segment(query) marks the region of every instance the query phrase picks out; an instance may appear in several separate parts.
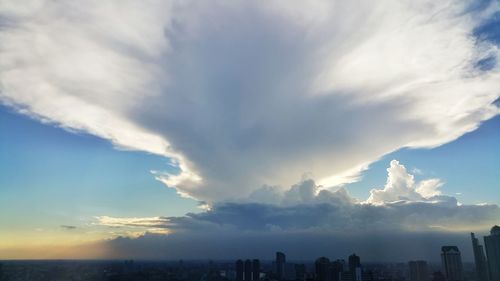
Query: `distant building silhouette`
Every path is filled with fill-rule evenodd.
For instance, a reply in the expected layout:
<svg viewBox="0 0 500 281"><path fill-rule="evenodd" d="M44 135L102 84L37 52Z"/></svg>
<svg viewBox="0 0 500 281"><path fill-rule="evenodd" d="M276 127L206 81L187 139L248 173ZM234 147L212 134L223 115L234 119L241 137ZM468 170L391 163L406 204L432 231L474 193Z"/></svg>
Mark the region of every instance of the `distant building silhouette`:
<svg viewBox="0 0 500 281"><path fill-rule="evenodd" d="M487 262L485 254L483 248L483 246L479 244L479 240L475 237L474 233L471 233L472 246L473 250L475 265L476 272L478 280L479 281L489 281L489 275Z"/></svg>
<svg viewBox="0 0 500 281"><path fill-rule="evenodd" d="M500 227L496 225L491 229L489 236L484 236L484 244L485 242L487 260L489 272L490 281L500 281Z"/></svg>
<svg viewBox="0 0 500 281"><path fill-rule="evenodd" d="M305 280L307 272L305 264L295 264L295 280Z"/></svg>
<svg viewBox="0 0 500 281"><path fill-rule="evenodd" d="M248 259L247 259L244 264L244 281L251 281L252 279L252 261Z"/></svg>
<svg viewBox="0 0 500 281"><path fill-rule="evenodd" d="M429 276L427 262L425 261L419 260L417 261L411 261L408 263L409 267L409 273L410 281L428 281L428 274Z"/></svg>
<svg viewBox="0 0 500 281"><path fill-rule="evenodd" d="M276 266L276 275L278 280L283 280L285 275L285 271L286 257L284 253L280 252L276 252L276 258L275 262Z"/></svg>
<svg viewBox="0 0 500 281"><path fill-rule="evenodd" d="M235 268L236 266L236 281L243 281L244 279L244 264L242 260L237 260L236 263Z"/></svg>
<svg viewBox="0 0 500 281"><path fill-rule="evenodd" d="M344 263L346 263L342 260L337 260L333 262L332 263L331 267L332 275L332 281L341 281L342 279L342 275L344 268Z"/></svg>
<svg viewBox="0 0 500 281"><path fill-rule="evenodd" d="M328 258L324 257L319 257L315 262L315 272L316 280L319 281L331 281L330 261Z"/></svg>
<svg viewBox="0 0 500 281"><path fill-rule="evenodd" d="M291 263L285 263L285 268L284 279L287 280L294 280L296 276L295 268L295 264Z"/></svg>
<svg viewBox="0 0 500 281"><path fill-rule="evenodd" d="M351 277L353 281L361 281L362 279L361 265L360 261L360 257L355 254L350 255L348 260L349 266L349 272L351 273Z"/></svg>
<svg viewBox="0 0 500 281"><path fill-rule="evenodd" d="M252 281L259 281L260 279L260 261L258 259L254 259L252 262Z"/></svg>
<svg viewBox="0 0 500 281"><path fill-rule="evenodd" d="M439 271L438 272L434 272L433 275L432 281L446 281L446 279L444 275Z"/></svg>
<svg viewBox="0 0 500 281"><path fill-rule="evenodd" d="M457 246L443 246L441 249L441 254L442 266L446 280L449 281L463 281L463 267L461 258L461 254Z"/></svg>

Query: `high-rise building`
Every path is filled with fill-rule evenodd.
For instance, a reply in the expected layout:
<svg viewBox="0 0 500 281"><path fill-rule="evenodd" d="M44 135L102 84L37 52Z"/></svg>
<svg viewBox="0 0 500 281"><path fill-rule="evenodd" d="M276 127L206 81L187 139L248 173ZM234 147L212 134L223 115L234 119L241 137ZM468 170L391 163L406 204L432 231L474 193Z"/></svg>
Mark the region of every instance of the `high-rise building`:
<svg viewBox="0 0 500 281"><path fill-rule="evenodd" d="M500 281L500 227L496 225L491 229L489 236L484 236L484 241L486 250L486 254L489 272L490 281Z"/></svg>
<svg viewBox="0 0 500 281"><path fill-rule="evenodd" d="M337 260L333 262L332 263L331 268L332 266L332 281L341 281L342 277L343 270L344 265L344 261L342 260Z"/></svg>
<svg viewBox="0 0 500 281"><path fill-rule="evenodd" d="M487 263L485 254L483 248L483 246L479 244L479 240L475 237L474 233L471 233L471 236L473 252L474 256L476 272L478 280L479 281L489 281L489 276Z"/></svg>
<svg viewBox="0 0 500 281"><path fill-rule="evenodd" d="M409 273L410 281L428 281L429 277L428 269L426 261L419 260L417 261L411 261L408 263L409 267Z"/></svg>
<svg viewBox="0 0 500 281"><path fill-rule="evenodd" d="M315 272L316 280L319 281L331 281L330 261L328 258L324 257L319 257L315 262Z"/></svg>
<svg viewBox="0 0 500 281"><path fill-rule="evenodd" d="M285 275L285 269L286 257L284 253L280 252L276 252L276 262L275 260L276 266L276 275L278 280L283 280Z"/></svg>
<svg viewBox="0 0 500 281"><path fill-rule="evenodd" d="M300 280L302 281L306 279L306 273L307 273L305 264L295 264L295 280Z"/></svg>
<svg viewBox="0 0 500 281"><path fill-rule="evenodd" d="M252 261L248 259L247 259L244 264L244 281L251 281L252 279Z"/></svg>
<svg viewBox="0 0 500 281"><path fill-rule="evenodd" d="M260 261L258 259L254 259L252 262L252 281L259 281L260 279Z"/></svg>
<svg viewBox="0 0 500 281"><path fill-rule="evenodd" d="M441 249L441 254L442 266L445 277L447 281L463 281L463 267L461 258L461 254L457 246L443 246Z"/></svg>
<svg viewBox="0 0 500 281"><path fill-rule="evenodd" d="M361 281L362 277L360 258L360 257L355 254L350 255L348 261L349 266L349 270L353 281Z"/></svg>
<svg viewBox="0 0 500 281"><path fill-rule="evenodd" d="M244 279L244 264L242 260L237 260L235 265L236 269L236 281L243 281Z"/></svg>

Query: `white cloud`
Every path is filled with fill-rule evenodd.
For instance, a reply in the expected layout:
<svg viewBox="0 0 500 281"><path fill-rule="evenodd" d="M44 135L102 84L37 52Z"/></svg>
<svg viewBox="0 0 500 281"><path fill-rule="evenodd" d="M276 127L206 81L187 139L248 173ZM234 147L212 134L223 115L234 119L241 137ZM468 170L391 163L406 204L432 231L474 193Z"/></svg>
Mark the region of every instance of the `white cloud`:
<svg viewBox="0 0 500 281"><path fill-rule="evenodd" d="M424 180L420 182L416 188L416 192L420 194L424 197L426 198L430 198L436 196L441 195L441 191L437 190L444 184L438 179L430 179L428 180Z"/></svg>
<svg viewBox="0 0 500 281"><path fill-rule="evenodd" d="M178 189L181 194L209 201L246 196L260 186L290 186L305 173L309 173L322 184L339 185L356 180L362 168L387 153L402 147L431 147L448 142L476 128L481 122L499 114L499 109L491 103L499 97L500 66L496 65L486 71L475 67L478 61L487 57L499 58L498 47L473 36L473 30L498 9L497 5L466 12L469 1L418 1L394 0L387 2L364 1L274 2L266 6L256 2L235 1L228 3L177 1L103 1L74 2L33 0L20 2L0 1L0 101L26 114L71 130L82 130L110 140L117 146L171 157L182 173L178 175L155 174L159 180ZM436 195L437 183L429 182L421 186L418 192L407 188L413 179L402 177L394 185L402 185L399 195L414 198ZM379 200L394 200L394 194L378 192Z"/></svg>
<svg viewBox="0 0 500 281"><path fill-rule="evenodd" d="M135 217L131 218L117 217L103 216L99 216L94 218L98 221L94 224L105 226L118 227L166 227L169 222L168 218L160 217L145 217L137 218Z"/></svg>
<svg viewBox="0 0 500 281"><path fill-rule="evenodd" d="M116 237L120 236L133 237L139 237L148 234L160 234L164 235L170 233L169 227L169 219L165 217L135 217L131 218L121 217L98 216L93 219L97 220L91 224L97 226L101 226L115 228L120 228L120 231L107 231L108 234Z"/></svg>
<svg viewBox="0 0 500 281"><path fill-rule="evenodd" d="M444 184L438 179L427 179L416 183L413 175L409 174L406 168L396 160L391 160L390 166L387 170L388 174L387 182L383 189L372 189L370 192L370 196L366 202L373 204L382 204L399 201L420 201L431 200L442 193L438 189Z"/></svg>

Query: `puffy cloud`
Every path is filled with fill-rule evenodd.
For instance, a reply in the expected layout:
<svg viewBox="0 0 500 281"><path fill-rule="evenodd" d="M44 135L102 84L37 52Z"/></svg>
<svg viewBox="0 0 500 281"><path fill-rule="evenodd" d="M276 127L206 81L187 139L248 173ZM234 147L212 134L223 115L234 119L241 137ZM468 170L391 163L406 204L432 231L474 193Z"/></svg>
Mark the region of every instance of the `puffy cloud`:
<svg viewBox="0 0 500 281"><path fill-rule="evenodd" d="M482 122L498 114L499 109L493 102L499 98L500 68L496 62L499 52L494 40L487 36L492 15L500 9L495 1L471 9L472 1L421 1L393 0L382 3L371 1L319 1L312 3L281 1L266 3L238 1L228 3L184 1L98 1L74 2L34 0L21 2L0 1L0 101L32 117L72 130L81 130L110 140L118 147L168 156L181 172L177 175L156 174L156 178L185 195L208 201L247 196L261 186L290 186L306 172L323 185L339 185L357 180L361 171L381 156L402 147L433 147L450 141L474 129ZM431 181L412 193L398 194L413 199L436 194ZM307 190L296 190L284 201L309 200ZM394 200L388 192L375 192L379 198L373 200Z"/></svg>
<svg viewBox="0 0 500 281"><path fill-rule="evenodd" d="M442 187L443 183L438 179L428 179L430 180L425 180L420 182L416 188L416 192L422 195L423 197L428 198L436 196L441 195L441 191L438 190L441 185Z"/></svg>
<svg viewBox="0 0 500 281"><path fill-rule="evenodd" d="M424 180L418 183L415 183L414 176L408 173L406 168L396 160L391 160L390 166L387 170L388 174L386 185L383 189L371 189L370 196L367 201L368 203L377 204L383 204L388 202L401 201L420 201L431 200L436 196L442 194L438 189L443 183L438 179L430 179Z"/></svg>

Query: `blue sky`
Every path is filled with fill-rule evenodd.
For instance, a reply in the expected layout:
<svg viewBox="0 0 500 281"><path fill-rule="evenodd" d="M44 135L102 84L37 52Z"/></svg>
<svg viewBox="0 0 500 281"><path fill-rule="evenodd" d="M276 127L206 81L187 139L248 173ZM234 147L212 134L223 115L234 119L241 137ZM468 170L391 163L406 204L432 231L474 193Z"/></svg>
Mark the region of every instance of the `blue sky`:
<svg viewBox="0 0 500 281"><path fill-rule="evenodd" d="M414 174L416 179L435 177L442 179L445 183L442 189L445 194L452 194L460 193L457 197L462 203L475 204L484 202L495 203L500 203L500 178L497 173L500 169L500 117L496 117L485 122L476 130L461 137L453 142L431 149L402 149L387 155L370 166L370 169L365 172L361 181L348 185L349 191L358 198L363 198L369 189L383 185L386 179L385 170L392 159L396 159L405 164L412 172L415 168L421 171Z"/></svg>
<svg viewBox="0 0 500 281"><path fill-rule="evenodd" d="M170 189L154 179L151 170L167 171L171 168L165 158L141 152L126 151L114 149L108 141L83 133L72 133L48 124L43 124L27 117L14 113L10 109L2 107L0 113L0 131L4 132L0 141L1 175L0 179L1 193L1 212L7 219L16 221L35 217L38 225L32 224L33 228L47 224L57 227L61 224L81 224L80 220L103 214L109 214L115 216L127 216L182 215L188 212L197 210L197 204L194 200L179 198L174 189Z"/></svg>
<svg viewBox="0 0 500 281"><path fill-rule="evenodd" d="M356 250L375 258L392 239L397 251L410 237L420 243L397 255L406 258L431 257L440 243L457 243L462 249L470 231L483 233L500 219L500 106L500 56L498 24L500 12L499 1L419 1L389 0L383 3L372 1L265 2L207 2L163 1L138 2L125 0L77 2L34 0L25 2L3 1L0 9L0 258L107 257L181 258L194 257L201 248L210 253L224 245L224 241L238 241L247 236L249 245L267 245L287 240L311 247L307 255L314 257L322 245L307 243L328 237L329 247ZM379 240L368 248L363 237L349 235L370 230ZM246 249L227 247L228 256ZM255 255L263 255L266 249L255 247ZM303 250L284 243L290 252Z"/></svg>

